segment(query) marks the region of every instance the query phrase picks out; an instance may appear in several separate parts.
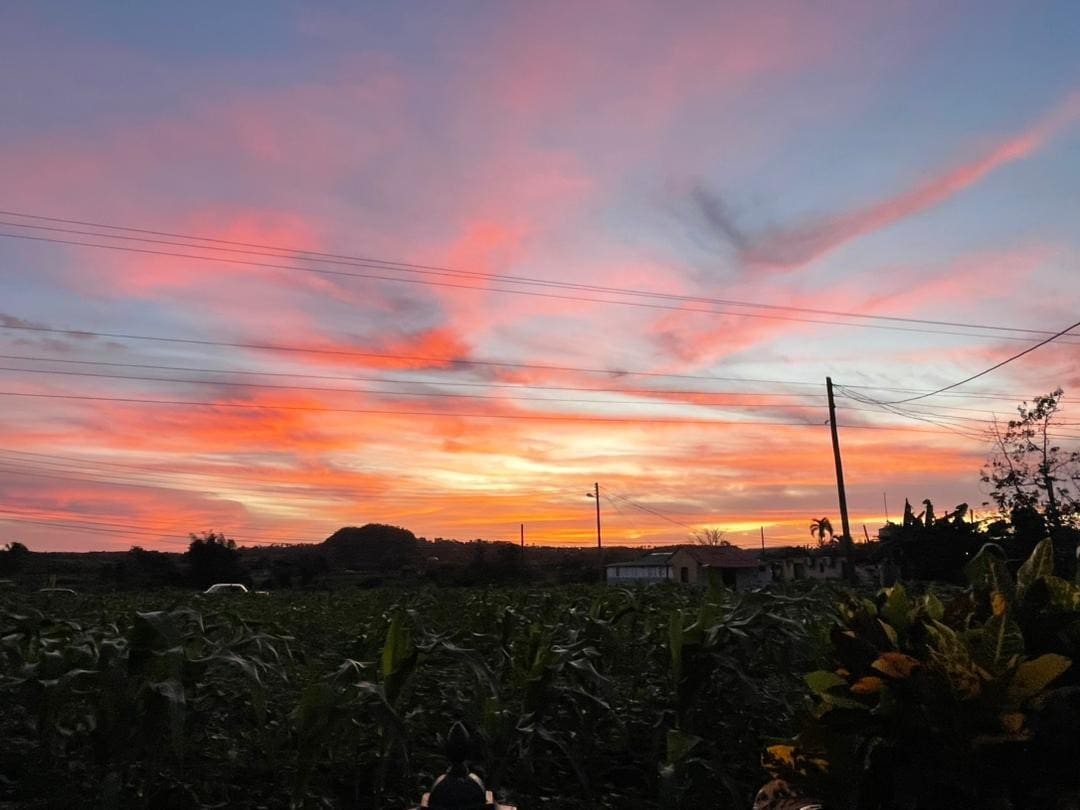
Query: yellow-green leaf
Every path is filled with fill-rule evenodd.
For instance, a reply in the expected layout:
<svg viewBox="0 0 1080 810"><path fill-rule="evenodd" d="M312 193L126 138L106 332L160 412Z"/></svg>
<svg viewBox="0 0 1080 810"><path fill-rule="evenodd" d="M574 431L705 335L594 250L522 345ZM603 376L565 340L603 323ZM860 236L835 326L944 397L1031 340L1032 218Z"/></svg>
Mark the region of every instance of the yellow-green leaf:
<svg viewBox="0 0 1080 810"><path fill-rule="evenodd" d="M1017 572L1017 579L1018 593L1022 596L1031 585L1040 578L1053 575L1053 543L1049 538L1038 543L1030 556L1020 567Z"/></svg>
<svg viewBox="0 0 1080 810"><path fill-rule="evenodd" d="M835 673L823 670L820 670L809 673L803 677L805 681L812 691L819 695L823 695L831 689L838 686L845 685L846 681L841 677Z"/></svg>
<svg viewBox="0 0 1080 810"><path fill-rule="evenodd" d="M898 679L905 679L909 677L914 669L920 666L920 662L915 658L899 652L886 652L872 663L872 668L891 678Z"/></svg>
<svg viewBox="0 0 1080 810"><path fill-rule="evenodd" d="M1049 653L1019 664L1008 687L1008 698L1010 702L1017 705L1039 693L1071 666L1071 660L1061 655Z"/></svg>

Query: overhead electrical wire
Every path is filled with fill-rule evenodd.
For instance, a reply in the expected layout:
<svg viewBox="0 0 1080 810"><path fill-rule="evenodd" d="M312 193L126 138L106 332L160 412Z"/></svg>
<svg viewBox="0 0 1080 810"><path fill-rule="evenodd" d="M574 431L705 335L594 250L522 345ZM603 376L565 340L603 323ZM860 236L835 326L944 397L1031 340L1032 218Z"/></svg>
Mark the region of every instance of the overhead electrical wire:
<svg viewBox="0 0 1080 810"><path fill-rule="evenodd" d="M112 339L213 347L340 357L347 357L432 363L434 367L470 366L597 374L615 377L632 376L771 384L805 385L820 388L820 383L781 381L760 379L720 377L716 376L630 370L615 368L596 368L467 359L382 352L365 352L353 350L323 348L271 343L255 343L141 335L137 334L94 331L79 329L62 329L29 324L0 323L0 329L52 334L62 334L77 337L94 337Z"/></svg>
<svg viewBox="0 0 1080 810"><path fill-rule="evenodd" d="M250 482L245 486L222 486L221 479L209 474L200 481L178 481L165 478L155 478L147 475L137 478L111 472L98 473L92 470L69 469L40 462L31 462L4 457L0 461L0 469L22 476L55 480L63 480L114 486L144 488L185 492L214 490L216 492L236 490L256 490L261 493L273 493L297 500L325 500L328 490L311 484L282 484L271 481L263 483Z"/></svg>
<svg viewBox="0 0 1080 810"><path fill-rule="evenodd" d="M529 383L468 382L457 380L423 379L401 379L386 376L372 377L349 375L323 375L300 372L274 372L239 369L228 369L48 357L37 355L20 355L0 354L0 359L85 366L104 366L109 367L282 378L329 380L348 382L370 382L379 384L514 389L522 390L591 392L604 393L658 395L768 396L775 397L825 398L825 394L767 391L715 391L696 389L633 388L615 387L541 385ZM722 381L736 381L750 383L767 382L792 386L798 385L820 387L818 383L746 380L739 378L716 378ZM329 388L327 390L369 390Z"/></svg>
<svg viewBox="0 0 1080 810"><path fill-rule="evenodd" d="M413 273L427 276L478 279L500 283L703 304L799 313L860 320L984 330L1014 334L992 336L997 338L1027 340L1023 335L1047 335L1048 331L1018 327L883 315L672 293L503 274L483 273L433 265L321 252L249 242L240 242L193 235L0 210L0 215L38 221L95 228L99 231L86 231L22 222L0 222L9 227L150 244L287 259L291 258L334 265ZM288 265L276 265L195 254L176 254L171 252L43 237L17 233L0 233L0 237L50 242L102 249L146 253L209 261L217 261L299 271L405 283L425 283L435 286L463 287L462 285ZM720 314L847 326L875 326L879 328L899 329L867 323L849 323L765 315L760 313L720 311L604 299L592 299L546 294L555 298ZM535 291L480 287L467 288L518 294L546 295ZM904 329L899 330L981 337L991 336L935 330ZM180 242L148 238L151 236L185 240ZM101 228L114 233L100 233Z"/></svg>
<svg viewBox="0 0 1080 810"><path fill-rule="evenodd" d="M677 526L688 529L695 532L697 527L671 517L656 509L646 506L635 501L628 497L611 491L609 486L607 491L615 497L620 499L629 505L644 512L649 513Z"/></svg>
<svg viewBox="0 0 1080 810"><path fill-rule="evenodd" d="M971 429L959 426L946 424L929 417L906 411L900 408L875 401L867 397L861 397L850 392L846 395L857 401L879 406L885 412L909 419L937 426L948 432L968 438L981 439L986 438L981 434Z"/></svg>
<svg viewBox="0 0 1080 810"><path fill-rule="evenodd" d="M0 323L0 329L72 336L223 348L236 348L260 351L431 363L434 371L443 370L434 366L456 367L465 366L491 367L604 375L610 377L624 377L628 376L769 385L797 386L821 389L821 383L817 382L661 372L614 368L598 368L476 360L381 352L366 352L270 343L253 343L95 331L83 329L64 329L28 324ZM924 389L848 384L846 388L904 393L922 393ZM1011 393L949 394L969 399L988 399L1015 402L1016 396ZM564 388L553 386L551 390L580 390L572 387ZM606 390L599 388L581 388L581 390Z"/></svg>
<svg viewBox="0 0 1080 810"><path fill-rule="evenodd" d="M188 546L191 540L169 539L168 532L155 532L136 529L111 529L78 521L42 519L13 516L0 510L0 522L13 522L45 526L51 528L61 528L77 532L83 532L116 537L153 539L161 543ZM305 541L298 539L278 540L274 539L236 536L231 538L242 544L249 544L257 546L274 545L312 545L319 541Z"/></svg>
<svg viewBox="0 0 1080 810"><path fill-rule="evenodd" d="M89 518L71 514L57 515L48 515L37 512L28 512L5 509L0 509L0 520L18 518L82 524L104 529L124 529L157 536L179 533L185 536L192 534L200 534L202 530L193 532L189 529L179 529L176 524L157 524L140 521L114 521ZM228 521L213 521L213 527L204 530L224 533L233 540L269 542L294 542L298 539L294 536L270 537L234 533L228 526Z"/></svg>
<svg viewBox="0 0 1080 810"><path fill-rule="evenodd" d="M934 396L941 393L949 391L986 375L1017 360L1033 351L1058 339L1080 326L1080 320L1045 339L977 373L958 381L921 395L903 399L878 403L888 405L897 405L920 400Z"/></svg>
<svg viewBox="0 0 1080 810"><path fill-rule="evenodd" d="M327 495L355 494L356 489L347 482L323 485L309 481L277 481L272 478L258 479L217 471L197 472L175 472L158 468L149 470L137 467L130 472L110 468L107 462L83 460L73 457L0 449L0 465L19 474L32 474L36 477L58 478L110 485L148 487L186 491L214 487L217 491L250 487L262 492L274 492L294 498L325 500ZM379 496L427 497L444 493L406 486L396 482L388 493L378 492ZM333 470L335 474L349 475L350 470ZM358 475L368 475L367 471L360 471Z"/></svg>
<svg viewBox="0 0 1080 810"><path fill-rule="evenodd" d="M422 392L381 389L352 389L324 386L304 386L245 382L230 380L210 380L170 377L150 377L142 375L127 375L53 369L41 369L0 366L0 372L15 372L31 374L85 377L132 381L190 384L220 387L238 387L259 389L348 394L363 393L397 397L418 397L427 399L452 398L563 404L595 404L629 406L671 407L676 405L717 407L724 406L729 403L712 402L674 401L667 398L648 401L617 401L610 399L580 399L557 397L521 397L498 394L466 394L431 391ZM820 408L820 405L800 404L736 403L731 407L752 408ZM724 392L704 392L689 394L694 397L725 396ZM766 393L757 396L772 396Z"/></svg>
<svg viewBox="0 0 1080 810"><path fill-rule="evenodd" d="M314 406L175 400L10 391L0 391L0 396L20 397L44 399L73 400L143 404L193 406L216 408L251 409L329 413L345 413L398 416L426 416L567 422L692 425L736 425L745 427L760 426L819 427L818 423L734 420L633 418L625 417L599 417L576 415L466 413L451 411L421 411L359 408L337 408Z"/></svg>
<svg viewBox="0 0 1080 810"><path fill-rule="evenodd" d="M936 425L960 435L984 441L988 439L990 427L994 424L993 420L947 414L934 413L928 414L877 400L873 398L850 391L844 392L844 386L837 385L838 393L857 402L874 406L883 411L908 419ZM1065 440L1080 440L1080 435L1056 430L1052 433L1047 433L1050 438ZM1058 427L1070 426L1075 423L1059 423ZM982 425L984 430L980 431L974 425Z"/></svg>

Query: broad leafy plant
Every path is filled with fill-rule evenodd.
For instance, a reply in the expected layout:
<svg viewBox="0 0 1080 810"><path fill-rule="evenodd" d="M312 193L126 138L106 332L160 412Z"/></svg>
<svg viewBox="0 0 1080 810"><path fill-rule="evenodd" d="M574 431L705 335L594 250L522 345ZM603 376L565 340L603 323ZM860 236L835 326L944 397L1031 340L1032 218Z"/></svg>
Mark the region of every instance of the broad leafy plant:
<svg viewBox="0 0 1080 810"><path fill-rule="evenodd" d="M1080 650L1080 585L1054 576L1052 542L1046 539L1012 577L1000 550L989 543L965 567L970 586L944 600L932 592L916 597L897 584L872 600L847 595L841 603L841 620L831 633L833 668L809 673L805 680L816 696L812 713L796 740L767 748L764 764L776 776L796 785L803 795L824 798L830 808L864 808L1031 807L1080 796L1077 726L1080 721L1080 693L1073 661Z"/></svg>

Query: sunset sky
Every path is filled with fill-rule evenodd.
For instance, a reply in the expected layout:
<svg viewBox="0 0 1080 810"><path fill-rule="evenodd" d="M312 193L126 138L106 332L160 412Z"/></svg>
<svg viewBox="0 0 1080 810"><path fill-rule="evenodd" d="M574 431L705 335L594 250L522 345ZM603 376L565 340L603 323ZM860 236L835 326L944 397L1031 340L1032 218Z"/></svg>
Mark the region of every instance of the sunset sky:
<svg viewBox="0 0 1080 810"><path fill-rule="evenodd" d="M222 530L242 544L322 540L342 524L395 523L426 537L515 539L523 522L529 543L594 544L592 482L599 481L605 544L682 543L693 528L720 527L739 545L807 543L810 518L839 520L824 381L834 379L853 533L860 537L928 496L940 513L963 501L982 511L987 421L1058 385L1066 390L1062 441L1079 444L1080 335L1066 336L975 382L889 410L872 402L914 398L980 371L1080 320L1080 8L1078 3L729 3L545 2L517 3L4 3L0 27L0 544L18 539L34 550L157 548L182 551L188 531Z"/></svg>

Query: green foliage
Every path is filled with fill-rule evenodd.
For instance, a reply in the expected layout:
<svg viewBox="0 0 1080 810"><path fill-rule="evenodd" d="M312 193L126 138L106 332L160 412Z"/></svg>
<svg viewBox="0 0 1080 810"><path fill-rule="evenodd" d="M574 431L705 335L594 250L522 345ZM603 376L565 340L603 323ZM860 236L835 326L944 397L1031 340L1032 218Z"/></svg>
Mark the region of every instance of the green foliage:
<svg viewBox="0 0 1080 810"><path fill-rule="evenodd" d="M813 708L796 740L767 750L764 762L775 776L797 785L803 794L823 797L831 808L859 808L1032 807L1080 797L1080 777L1074 765L1080 748L1074 729L1080 720L1080 687L1072 664L1080 650L1080 587L1054 576L1052 543L1041 542L1012 578L1000 549L988 543L965 567L969 588L951 593L944 603L936 594L912 596L900 584L884 591L873 600L846 595L841 602L841 620L832 631L832 669L813 672L805 679L815 696Z"/></svg>
<svg viewBox="0 0 1080 810"><path fill-rule="evenodd" d="M576 808L683 806L708 796L745 807L761 779L757 753L761 737L786 734L807 690L797 673L814 668L833 596L829 591L743 595L672 587L641 590L578 587L566 589L473 589L288 592L228 603L169 592L82 596L58 606L38 594L0 597L0 736L8 744L0 747L0 800L27 804L44 795L57 806L196 808L206 806L252 807L412 806L446 766L441 745L453 720L467 725L475 746L473 763L487 783L521 806Z"/></svg>
<svg viewBox="0 0 1080 810"><path fill-rule="evenodd" d="M275 677L286 638L256 632L242 622L222 617L205 618L191 609L181 609L135 613L124 629L114 623L94 624L49 617L37 610L0 615L0 647L4 655L0 688L19 705L16 717L4 716L6 723L21 720L37 742L38 766L27 777L48 795L54 796L56 778L75 794L83 794L98 784L143 797L129 806L155 806L162 796L190 793L188 768L215 753L214 739L233 746L265 723L267 679ZM227 726L220 722L226 712L231 716Z"/></svg>

